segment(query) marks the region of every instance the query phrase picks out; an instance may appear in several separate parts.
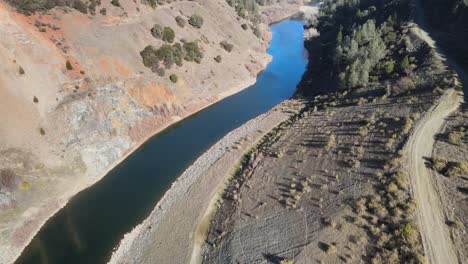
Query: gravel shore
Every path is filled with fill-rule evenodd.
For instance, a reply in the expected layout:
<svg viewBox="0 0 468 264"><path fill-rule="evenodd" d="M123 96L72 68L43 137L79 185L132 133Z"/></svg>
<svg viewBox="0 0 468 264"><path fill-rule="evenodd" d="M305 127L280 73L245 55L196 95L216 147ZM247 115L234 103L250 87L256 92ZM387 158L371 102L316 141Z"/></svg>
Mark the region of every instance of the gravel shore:
<svg viewBox="0 0 468 264"><path fill-rule="evenodd" d="M177 180L159 202L149 217L132 231L125 235L118 248L114 253L109 263L198 263L200 259L199 250L194 249L194 241L198 240L197 228L199 224L209 212L215 198L223 189L234 167L251 147L269 131L291 115L279 110L283 107L281 106L291 101L286 101L266 113L261 115L229 133L201 156Z"/></svg>

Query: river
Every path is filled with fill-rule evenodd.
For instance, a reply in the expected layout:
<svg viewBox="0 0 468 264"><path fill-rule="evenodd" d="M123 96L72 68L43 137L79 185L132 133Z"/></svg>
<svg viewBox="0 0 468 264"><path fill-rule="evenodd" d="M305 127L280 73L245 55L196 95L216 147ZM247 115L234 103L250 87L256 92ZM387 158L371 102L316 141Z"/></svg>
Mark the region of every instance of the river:
<svg viewBox="0 0 468 264"><path fill-rule="evenodd" d="M286 20L270 26L273 34L268 51L274 59L259 76L255 84L239 93L228 97L155 135L111 171L99 182L78 194L63 208L46 223L24 251L16 263L47 264L61 263L65 264L106 263L114 249L123 236L144 220L177 177L199 157L203 152L229 132L251 119L267 111L292 95L305 70L307 62L307 54L303 45L303 23L295 20Z"/></svg>

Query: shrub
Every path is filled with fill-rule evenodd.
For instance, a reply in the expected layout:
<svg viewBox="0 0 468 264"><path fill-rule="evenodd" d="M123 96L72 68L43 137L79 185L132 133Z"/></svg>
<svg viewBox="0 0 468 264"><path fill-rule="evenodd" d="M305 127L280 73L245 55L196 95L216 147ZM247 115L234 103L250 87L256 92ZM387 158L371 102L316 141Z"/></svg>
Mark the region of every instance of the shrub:
<svg viewBox="0 0 468 264"><path fill-rule="evenodd" d="M164 27L163 32L162 40L167 42L171 43L173 42L175 37L175 33L173 29L169 27Z"/></svg>
<svg viewBox="0 0 468 264"><path fill-rule="evenodd" d="M107 12L106 8L101 8L99 12L101 13L99 14L106 15L107 13Z"/></svg>
<svg viewBox="0 0 468 264"><path fill-rule="evenodd" d="M244 24L241 25L241 26L243 30L247 30L248 29L248 25L244 23Z"/></svg>
<svg viewBox="0 0 468 264"><path fill-rule="evenodd" d="M70 61L68 59L66 62L66 69L70 71L71 70L73 70L73 67Z"/></svg>
<svg viewBox="0 0 468 264"><path fill-rule="evenodd" d="M389 75L393 73L394 69L395 61L392 60L388 61L385 65L385 71L387 75Z"/></svg>
<svg viewBox="0 0 468 264"><path fill-rule="evenodd" d="M173 74L171 74L169 78L170 78L170 79L173 83L177 83L178 82L178 78L177 75Z"/></svg>
<svg viewBox="0 0 468 264"><path fill-rule="evenodd" d="M35 95L33 98L33 102L36 103L40 102L39 101L37 97Z"/></svg>
<svg viewBox="0 0 468 264"><path fill-rule="evenodd" d="M402 93L407 91L412 90L416 88L416 85L414 81L411 77L401 77L397 82L397 93Z"/></svg>
<svg viewBox="0 0 468 264"><path fill-rule="evenodd" d="M153 9L156 8L157 4L157 0L147 0L147 2Z"/></svg>
<svg viewBox="0 0 468 264"><path fill-rule="evenodd" d="M227 51L227 52L231 52L232 51L234 46L232 46L234 45L230 43L224 40L225 41L220 42L221 47Z"/></svg>
<svg viewBox="0 0 468 264"><path fill-rule="evenodd" d="M407 117L405 118L405 122L402 132L404 134L408 134L412 127L413 123L412 119L411 119Z"/></svg>
<svg viewBox="0 0 468 264"><path fill-rule="evenodd" d="M175 19L177 23L180 27L184 28L187 22L184 18L180 16L176 16Z"/></svg>
<svg viewBox="0 0 468 264"><path fill-rule="evenodd" d="M454 221L448 220L447 223L448 226L450 227L458 230L463 228L463 226L464 226L462 222L458 220L452 220Z"/></svg>
<svg viewBox="0 0 468 264"><path fill-rule="evenodd" d="M140 54L142 57L144 65L149 68L156 72L161 69L159 64L161 63L167 68L171 68L175 63L178 67L183 65L183 60L189 61L193 61L197 63L200 63L203 57L203 53L196 42L187 42L182 46L178 43L171 45L166 44L157 49L151 46L147 46Z"/></svg>
<svg viewBox="0 0 468 264"><path fill-rule="evenodd" d="M46 133L44 129L43 128L39 128L39 131L42 136L44 136Z"/></svg>
<svg viewBox="0 0 468 264"><path fill-rule="evenodd" d="M193 14L189 19L188 22L190 25L196 28L201 28L204 22L203 17L197 14Z"/></svg>
<svg viewBox="0 0 468 264"><path fill-rule="evenodd" d="M335 245L331 244L326 244L326 253L329 254L333 254L337 252L337 249Z"/></svg>
<svg viewBox="0 0 468 264"><path fill-rule="evenodd" d="M463 161L461 162L457 162L449 163L448 167L447 168L446 175L450 177L455 176L459 176L468 174L468 161Z"/></svg>
<svg viewBox="0 0 468 264"><path fill-rule="evenodd" d="M25 73L24 69L20 66L19 67L19 73L20 75L24 75Z"/></svg>
<svg viewBox="0 0 468 264"><path fill-rule="evenodd" d="M331 148L335 146L336 142L336 138L334 134L331 134L328 139L326 144L325 147L326 150L330 150Z"/></svg>
<svg viewBox="0 0 468 264"><path fill-rule="evenodd" d="M187 61L193 61L197 63L200 63L202 58L203 58L203 53L199 47L197 42L187 42L183 44L183 48L185 52L185 57L183 58Z"/></svg>
<svg viewBox="0 0 468 264"><path fill-rule="evenodd" d="M460 130L458 131L453 131L449 133L447 137L450 143L457 145L461 144L463 139L465 135L465 132Z"/></svg>
<svg viewBox="0 0 468 264"><path fill-rule="evenodd" d="M279 264L294 264L294 261L289 259L284 259L280 261Z"/></svg>
<svg viewBox="0 0 468 264"><path fill-rule="evenodd" d="M88 8L86 4L85 4L80 0L75 0L73 3L73 8L74 8L80 12L84 14L88 14L87 13Z"/></svg>
<svg viewBox="0 0 468 264"><path fill-rule="evenodd" d="M113 5L117 7L120 7L120 3L119 0L112 0L111 3Z"/></svg>
<svg viewBox="0 0 468 264"><path fill-rule="evenodd" d="M162 27L160 26L161 25L155 24L151 30L151 34L154 35L152 36L158 39L162 39L163 35L164 35L164 31Z"/></svg>
<svg viewBox="0 0 468 264"><path fill-rule="evenodd" d="M442 173L445 169L448 164L448 161L442 158L432 158L430 162L431 163L430 166L432 169L440 173Z"/></svg>
<svg viewBox="0 0 468 264"><path fill-rule="evenodd" d="M30 184L26 181L21 181L20 185L20 189L22 190L26 190L30 189Z"/></svg>
<svg viewBox="0 0 468 264"><path fill-rule="evenodd" d="M400 64L400 68L403 70L406 70L409 66L410 64L409 57L407 54L402 60Z"/></svg>
<svg viewBox="0 0 468 264"><path fill-rule="evenodd" d="M222 58L221 55L219 55L214 58L214 59L217 63L221 63L222 62Z"/></svg>

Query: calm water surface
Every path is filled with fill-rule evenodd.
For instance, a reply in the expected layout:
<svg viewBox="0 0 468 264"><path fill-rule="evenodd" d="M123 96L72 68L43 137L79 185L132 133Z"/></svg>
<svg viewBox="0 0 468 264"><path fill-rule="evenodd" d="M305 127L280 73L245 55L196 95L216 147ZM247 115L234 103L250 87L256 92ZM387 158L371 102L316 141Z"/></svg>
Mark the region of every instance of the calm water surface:
<svg viewBox="0 0 468 264"><path fill-rule="evenodd" d="M306 52L303 47L303 23L298 21L286 20L271 26L273 36L268 52L274 58L253 86L223 100L172 126L149 140L114 169L98 183L76 195L68 204L49 220L15 263L24 263L39 264L44 263L83 264L106 263L112 251L125 234L147 217L164 193L181 173L198 157L212 145L229 132L251 119L267 111L292 95L305 70L307 59Z"/></svg>

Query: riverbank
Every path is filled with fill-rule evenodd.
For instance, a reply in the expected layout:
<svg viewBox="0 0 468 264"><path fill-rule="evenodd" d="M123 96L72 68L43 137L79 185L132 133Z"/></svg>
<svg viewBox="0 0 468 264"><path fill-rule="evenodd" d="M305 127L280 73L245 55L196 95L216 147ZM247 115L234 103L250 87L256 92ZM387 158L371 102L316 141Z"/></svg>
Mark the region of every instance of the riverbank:
<svg viewBox="0 0 468 264"><path fill-rule="evenodd" d="M259 147L247 158L244 166L230 182L223 195L224 199L212 219L204 248L204 263L312 263L362 263L410 262L424 263L429 259L443 259L448 250L432 239L438 250L426 250L425 226L418 223L418 211L428 212L427 206L438 206L430 201L420 206L420 192L414 190L423 188L416 178L425 171L425 156L430 155L432 144L427 144L427 137L432 138L445 117L457 107L460 97L457 75L443 65L443 61L434 48L426 43L427 39L415 33L419 30L417 26L404 20L404 14L399 12L399 26L389 29L399 36L395 38L382 37L382 45L386 45L386 60L398 61L400 54L407 52L413 59L412 70L385 75L379 72L372 72L373 78L364 85L347 84L340 90L315 90L317 71L312 75L305 75L302 88L315 95L303 113L283 127L283 132ZM335 22L345 18L352 22L352 4L346 3L348 11L336 6L324 8L325 23L320 25L322 35L317 44L332 47L330 53L313 53L323 61L322 72L330 75L332 63L326 59L337 58L333 50L347 44L329 42L339 36L350 38L379 18L379 11L354 30L340 30L346 26ZM375 8L384 14L392 13L391 4ZM399 10L410 10L404 2L393 1ZM409 80L410 87L402 83ZM422 217L423 222L429 217Z"/></svg>
<svg viewBox="0 0 468 264"><path fill-rule="evenodd" d="M161 261L159 255L178 254L180 258L185 257L181 262L200 261L201 246L203 245L209 223L210 210L217 199L215 194L223 191L223 183L229 175L231 165L237 162L243 155L246 148L250 148L262 134L267 132L286 117L271 117L278 114L276 110L270 110L269 112L249 122L238 130L243 131L246 127L253 131L243 135L249 139L248 146L233 146L231 150L222 150L228 152L219 154L214 146L201 157L205 158L220 155L225 155L223 159L218 160L214 163L205 164L202 168L205 174L199 176L194 174L193 169L200 160L190 167L181 177L195 177L201 181L205 182L207 177L212 177L210 183L218 183L213 185L208 184L208 189L191 186L192 182L185 185L180 188L189 188L194 191L189 195L201 197L197 200L184 196L177 196L177 188L173 185L164 195L163 199L175 199L178 205L167 212L162 212L156 208L144 222L143 226L151 226L151 230L140 226L125 237L112 259L112 263L124 263L130 261L132 256L137 255L140 259L131 260L152 262L146 258L151 255L152 260ZM274 57L273 61L262 75L256 85L265 86L262 96L258 97L255 101L245 100L234 106L248 108L250 104L263 104L257 100L266 101L277 92L278 84L283 89L290 90L288 97L293 93L296 85L305 67L303 60L304 54L302 36L302 23L297 21L285 21L274 26L275 33L273 37L272 45L269 50ZM158 250L158 255L154 251L155 246L162 247L176 246L176 250ZM219 142L231 142L232 133L228 135ZM171 230L181 230L177 238L173 237ZM268 126L268 130L255 131L262 126ZM169 219L184 219L175 223ZM256 87L252 87L250 91L256 94ZM274 109L283 108L284 103ZM276 120L271 124L270 118ZM173 214L178 217L167 217ZM180 254L185 251L187 256ZM276 84L270 84L270 79ZM240 132L231 132L236 135ZM283 65L289 65L286 69ZM223 162L222 166L217 162ZM285 105L294 104L290 102ZM224 159L230 161L225 163ZM189 240L188 235L192 234ZM208 191L211 195L207 196ZM292 69L293 73L289 73Z"/></svg>
<svg viewBox="0 0 468 264"><path fill-rule="evenodd" d="M102 13L86 15L76 10L61 7L29 16L19 13L6 2L0 1L0 31L5 37L0 42L0 56L6 62L0 66L4 74L0 81L1 107L0 166L0 263L12 263L49 222L78 194L99 182L112 170L150 138L175 123L221 100L250 86L272 58L266 54L269 33L266 25L262 37L255 36L252 31L242 29L235 10L226 3L217 3L210 1L181 1L160 6L155 10L144 3L121 0L119 8L103 2ZM149 44L159 46L164 44L150 33L155 23L175 29L175 43L183 39L192 41L203 35L205 39L199 42L205 57L200 64L187 62L181 67L171 67L170 72L178 75L178 84L171 82L167 76L159 76L143 65L140 51ZM205 19L203 28L180 27L173 17L184 13L188 15L198 11ZM234 51L228 53L218 43L227 39L235 45ZM223 62L216 62L213 58L221 53ZM12 179L5 187L3 177Z"/></svg>
<svg viewBox="0 0 468 264"><path fill-rule="evenodd" d="M73 236L77 236L81 238L77 239L74 239L76 238L72 237L70 242L73 243L77 243L79 244L72 244L69 246L76 247L80 247L79 243L82 243L81 244L89 242L88 243L88 247L90 241L88 240L87 242L87 239L94 239L91 237L80 237L81 233L85 232L87 231L82 228L79 223L81 217L80 215L70 216L66 211L62 210L60 210L58 214L52 218L51 217L51 221L56 221L56 223L52 222L50 224L48 223L47 222L43 229L42 227L38 236L34 240L36 241L35 245L31 245L32 248L28 251L33 253L30 254L25 256L30 256L22 259L22 261L30 259L31 261L35 258L33 258L34 254L43 254L43 251L48 252L48 250L53 250L49 252L55 255L52 251L56 252L60 252L61 250L57 248L51 248L46 250L42 247L49 245L42 245L43 242L39 239L43 236L48 236L48 234L52 233L52 235L57 236L58 239L63 239L59 237L64 237L63 231L68 232L72 232ZM93 177L91 181L88 181L84 183L82 182L77 182L79 181L75 180L72 182L69 181L65 183L73 187L75 191L71 192L66 191L68 192L66 193L71 193L70 197L66 197L61 201L60 205L65 205L72 194L78 192L82 190L81 187L86 186L84 187L90 186L97 182L98 185L102 185L102 182L108 182L112 180L105 179L108 177L101 178L103 177L98 178L100 177L95 178ZM77 198L71 201L72 205L77 203L76 201L81 199L86 201L82 204L82 206L86 206L86 208L81 207L82 208L78 210L84 214L86 214L87 213L82 210L89 208L87 207L90 207L92 212L92 210L93 206L86 204L87 199L86 198L87 195L91 195L87 193L92 193L92 189L94 189L95 188L90 188L85 191L86 192L82 192L74 198ZM251 76L251 79L247 78L243 79L243 81L239 84L238 82L237 84L234 88L222 94L222 96L227 96L233 93L237 90L241 90L247 87L248 87L248 82L252 81L253 82L255 78ZM62 224L62 220L56 220L54 220L58 218L59 219L65 218L63 220L66 221L66 230L61 231L60 228L58 232L54 231L48 231L46 230L49 230L49 226L51 226L53 230L53 226L61 226ZM69 241L64 240L62 244L66 247L68 247L65 245L69 245ZM125 156L129 156L134 152L129 151L125 153ZM172 122L181 119L182 116L178 116L177 119L174 119L169 122ZM98 173L95 173L91 171L86 172L93 175L98 175ZM63 186L58 186L64 188L61 190L70 190L68 189L67 189ZM27 227L32 229L30 229L31 231L34 227L30 225L30 226ZM101 172L99 175L105 175L107 174ZM210 104L211 104L215 101L210 101L209 105ZM66 234L65 232L65 237L68 236L67 232ZM41 217L47 214L45 212ZM101 218L96 216L97 215L93 215L94 217ZM38 228L40 227L40 224L37 224ZM151 199L151 201L155 201L155 199ZM77 254L81 254L83 253L77 252ZM80 208L80 206L74 206L79 208ZM83 225L88 225L85 223L83 223ZM274 97L274 101L277 100ZM145 140L141 140L142 143ZM116 165L120 163L118 163L113 164ZM133 179L134 182L137 179ZM161 184L161 186L164 186L164 184ZM142 189L138 189L139 192ZM115 200L113 203L116 204ZM268 110L271 106L267 108ZM163 129L157 129L159 130L157 131L161 130ZM34 222L36 223L34 224L38 223L40 222ZM150 207L153 208L153 205ZM302 49L302 45L301 43L301 47ZM84 198L82 199L82 197L86 197ZM144 147L141 148L144 149ZM53 195L50 196L53 197ZM47 215L49 215L48 212ZM102 237L99 238L102 239ZM214 100L217 101L219 100ZM199 115L194 115L197 116ZM139 148L134 148L137 149ZM112 169L111 172L113 171ZM128 185L123 185L126 186ZM140 222L139 220L138 223ZM129 225L132 226L134 225ZM36 247L35 249L33 248ZM51 257L50 255L49 258Z"/></svg>
<svg viewBox="0 0 468 264"><path fill-rule="evenodd" d="M124 154L107 167L106 171L90 174L95 175L91 178L81 178L72 182L68 182L64 184L53 186L61 190L60 195L53 203L49 203L46 208L30 208L23 217L26 217L28 222L25 226L28 230L28 238L21 241L22 242L14 247L9 247L7 242L1 244L6 253L0 254L0 262L5 261L4 263L11 263L19 257L21 253L31 242L45 224L70 202L70 199L84 190L93 186L108 174L118 165L153 137L184 119L196 114L201 111L220 101L249 87L255 83L257 78L253 77L249 79L245 79L238 85L221 94L215 99L204 105L199 106L195 111L182 116L174 116L172 120L165 123L149 133L144 137L134 146L126 150ZM263 67L259 70L257 74L261 73L271 60L271 56L269 59L263 61ZM20 221L15 224L21 226ZM40 212L39 216L36 212ZM55 191L52 190L52 195Z"/></svg>
<svg viewBox="0 0 468 264"><path fill-rule="evenodd" d="M204 153L199 159L183 173L165 194L149 217L145 221L124 237L118 249L113 255L110 263L152 263L156 260L161 263L170 263L176 259L183 263L200 263L200 255L192 252L197 252L192 242L196 240L197 236L196 228L205 215L209 214L213 199L223 189L232 173L232 164L238 164L246 151L272 129L291 116L290 112L281 111L285 106L299 103L293 100L284 102L273 109L248 122L230 133Z"/></svg>

